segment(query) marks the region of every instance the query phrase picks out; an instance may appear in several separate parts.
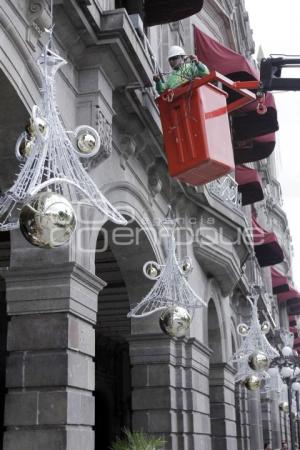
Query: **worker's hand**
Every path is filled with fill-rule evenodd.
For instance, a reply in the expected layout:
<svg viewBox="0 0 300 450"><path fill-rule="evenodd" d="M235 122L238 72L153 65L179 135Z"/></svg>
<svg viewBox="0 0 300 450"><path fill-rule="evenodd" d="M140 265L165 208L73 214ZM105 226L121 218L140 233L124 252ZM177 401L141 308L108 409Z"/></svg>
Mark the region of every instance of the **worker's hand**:
<svg viewBox="0 0 300 450"><path fill-rule="evenodd" d="M193 61L197 62L198 61L198 57L195 55L190 55L189 58L191 62Z"/></svg>
<svg viewBox="0 0 300 450"><path fill-rule="evenodd" d="M161 78L159 74L154 74L153 77L153 81L158 82Z"/></svg>

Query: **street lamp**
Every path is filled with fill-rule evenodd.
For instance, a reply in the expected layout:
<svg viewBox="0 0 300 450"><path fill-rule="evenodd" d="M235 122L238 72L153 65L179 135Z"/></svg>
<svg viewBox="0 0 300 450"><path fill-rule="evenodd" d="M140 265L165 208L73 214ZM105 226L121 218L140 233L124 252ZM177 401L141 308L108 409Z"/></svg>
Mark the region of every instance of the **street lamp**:
<svg viewBox="0 0 300 450"><path fill-rule="evenodd" d="M300 357L296 355L290 346L286 345L280 350L280 356L273 359L270 367L278 367L281 377L283 381L287 386L288 396L288 407L290 428L291 444L291 450L296 450L295 443L296 440L295 431L292 414L292 390L295 390L297 393L298 403L299 403L300 382L299 384L300 377ZM298 437L299 435L299 423L298 425ZM298 410L298 404L297 407Z"/></svg>

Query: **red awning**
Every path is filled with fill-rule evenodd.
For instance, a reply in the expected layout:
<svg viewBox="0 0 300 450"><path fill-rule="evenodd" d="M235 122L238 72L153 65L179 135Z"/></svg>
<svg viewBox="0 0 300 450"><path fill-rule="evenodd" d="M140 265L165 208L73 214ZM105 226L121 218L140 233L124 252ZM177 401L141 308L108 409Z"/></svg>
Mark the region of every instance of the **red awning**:
<svg viewBox="0 0 300 450"><path fill-rule="evenodd" d="M258 71L245 57L226 47L204 33L195 27L194 33L195 47L195 51L199 59L207 65L209 69L213 69L218 71L235 81L259 80L260 76ZM263 115L258 114L256 110L257 105L256 101L247 105L239 110L243 114L233 115L233 120L234 140L244 140L271 133L278 130L277 114L273 95L267 92L266 99L267 112ZM230 93L228 100L229 103L236 99Z"/></svg>
<svg viewBox="0 0 300 450"><path fill-rule="evenodd" d="M273 95L271 93L267 93L265 99L265 103L267 107L267 112L262 115L258 114L256 109L257 105L257 101L243 107L241 114L233 116L232 121L234 132L234 139L238 141L253 138L274 132L279 129L277 118L277 113Z"/></svg>
<svg viewBox="0 0 300 450"><path fill-rule="evenodd" d="M289 287L288 291L281 293L280 292L277 296L277 299L279 304L287 302L289 306L293 306L298 304L298 302L300 306L300 293L296 290L290 286Z"/></svg>
<svg viewBox="0 0 300 450"><path fill-rule="evenodd" d="M289 330L289 331L293 333L296 338L298 335L298 331L296 327L295 326L291 327L290 325Z"/></svg>
<svg viewBox="0 0 300 450"><path fill-rule="evenodd" d="M288 314L291 315L300 315L300 299L299 299L297 304L293 304L293 305L288 307Z"/></svg>
<svg viewBox="0 0 300 450"><path fill-rule="evenodd" d="M186 1L178 0L145 0L144 5L144 21L147 26L159 25L161 24L179 21L185 18L193 15L197 13L202 9L204 0L184 0Z"/></svg>
<svg viewBox="0 0 300 450"><path fill-rule="evenodd" d="M266 231L258 224L254 217L252 219L252 227L254 247L255 253L258 261L261 267L271 266L279 263L283 261L284 257L283 251L279 244L275 233Z"/></svg>
<svg viewBox="0 0 300 450"><path fill-rule="evenodd" d="M259 72L245 57L239 54L210 37L195 27L194 31L195 49L198 58L202 61L211 69L213 69L225 75L236 73L240 74L240 78L238 78L234 81L259 80Z"/></svg>
<svg viewBox="0 0 300 450"><path fill-rule="evenodd" d="M294 347L298 347L299 349L300 345L300 337L298 337L294 339Z"/></svg>
<svg viewBox="0 0 300 450"><path fill-rule="evenodd" d="M261 179L257 171L257 170L240 165L241 166L236 166L235 173L235 178L238 185L238 190L242 196L242 205L252 204L256 202L260 201L265 197L263 192Z"/></svg>
<svg viewBox="0 0 300 450"><path fill-rule="evenodd" d="M234 142L234 156L236 164L240 164L249 162L253 162L269 157L273 151L275 147L276 141L274 132L269 134L257 137L255 139L251 139L243 141L238 141Z"/></svg>
<svg viewBox="0 0 300 450"><path fill-rule="evenodd" d="M289 290L289 285L287 277L283 275L275 269L271 268L272 285L273 289L273 294L280 294L285 292Z"/></svg>
<svg viewBox="0 0 300 450"><path fill-rule="evenodd" d="M295 327L296 325L296 316L292 315L290 315L289 318L289 326L291 327Z"/></svg>

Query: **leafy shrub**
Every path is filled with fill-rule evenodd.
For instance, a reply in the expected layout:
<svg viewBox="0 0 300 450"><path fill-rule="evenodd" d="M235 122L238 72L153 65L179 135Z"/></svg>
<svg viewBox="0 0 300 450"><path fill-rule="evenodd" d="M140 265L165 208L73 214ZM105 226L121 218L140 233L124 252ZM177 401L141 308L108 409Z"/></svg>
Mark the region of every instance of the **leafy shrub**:
<svg viewBox="0 0 300 450"><path fill-rule="evenodd" d="M131 432L125 429L124 431L125 437L121 439L117 438L116 442L111 446L111 450L163 450L165 442L162 438L156 438L146 434L142 432Z"/></svg>

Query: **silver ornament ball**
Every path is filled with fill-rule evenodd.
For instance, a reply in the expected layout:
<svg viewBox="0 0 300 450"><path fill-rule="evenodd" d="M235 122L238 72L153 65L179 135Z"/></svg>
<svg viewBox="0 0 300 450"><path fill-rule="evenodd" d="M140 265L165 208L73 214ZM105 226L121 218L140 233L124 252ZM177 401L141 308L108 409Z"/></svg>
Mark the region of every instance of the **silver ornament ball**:
<svg viewBox="0 0 300 450"><path fill-rule="evenodd" d="M247 389L251 391L255 391L260 388L260 384L261 384L260 378L255 375L250 375L244 380L244 384Z"/></svg>
<svg viewBox="0 0 300 450"><path fill-rule="evenodd" d="M19 155L18 155L21 160L25 159L31 154L33 146L33 140L24 138L21 143L18 150Z"/></svg>
<svg viewBox="0 0 300 450"><path fill-rule="evenodd" d="M288 402L284 402L286 401L282 402L279 405L280 410L281 410L286 413L289 412L289 406Z"/></svg>
<svg viewBox="0 0 300 450"><path fill-rule="evenodd" d="M48 125L44 118L38 117L36 117L32 122L32 130L30 131L30 135L33 136L34 136L37 134L41 135L45 139L48 133Z"/></svg>
<svg viewBox="0 0 300 450"><path fill-rule="evenodd" d="M268 321L264 321L261 325L261 330L263 333L264 334L268 334L268 331L269 333L271 326L270 328L270 323Z"/></svg>
<svg viewBox="0 0 300 450"><path fill-rule="evenodd" d="M23 206L20 215L20 229L24 237L33 245L43 248L51 248L58 247L67 243L71 237L76 225L76 217L72 206L68 200L61 195L51 192L41 192L31 199L31 201Z"/></svg>
<svg viewBox="0 0 300 450"><path fill-rule="evenodd" d="M254 352L249 356L248 363L251 369L259 371L263 371L268 369L269 367L270 362L266 354L260 351L256 351L258 352Z"/></svg>
<svg viewBox="0 0 300 450"><path fill-rule="evenodd" d="M237 326L237 330L238 334L244 337L248 335L249 331L249 326L244 323L242 323Z"/></svg>
<svg viewBox="0 0 300 450"><path fill-rule="evenodd" d="M189 257L186 257L182 263L182 272L185 274L183 275L187 275L192 272L193 268L191 261Z"/></svg>
<svg viewBox="0 0 300 450"><path fill-rule="evenodd" d="M88 154L94 151L96 144L96 140L94 136L90 133L87 132L80 134L77 139L77 146L80 152L84 154Z"/></svg>
<svg viewBox="0 0 300 450"><path fill-rule="evenodd" d="M149 278L155 279L158 275L158 271L157 269L154 265L150 264L146 267L146 272Z"/></svg>
<svg viewBox="0 0 300 450"><path fill-rule="evenodd" d="M191 316L185 308L178 306L171 306L164 310L160 317L159 322L161 328L164 333L171 337L184 337L191 323Z"/></svg>

